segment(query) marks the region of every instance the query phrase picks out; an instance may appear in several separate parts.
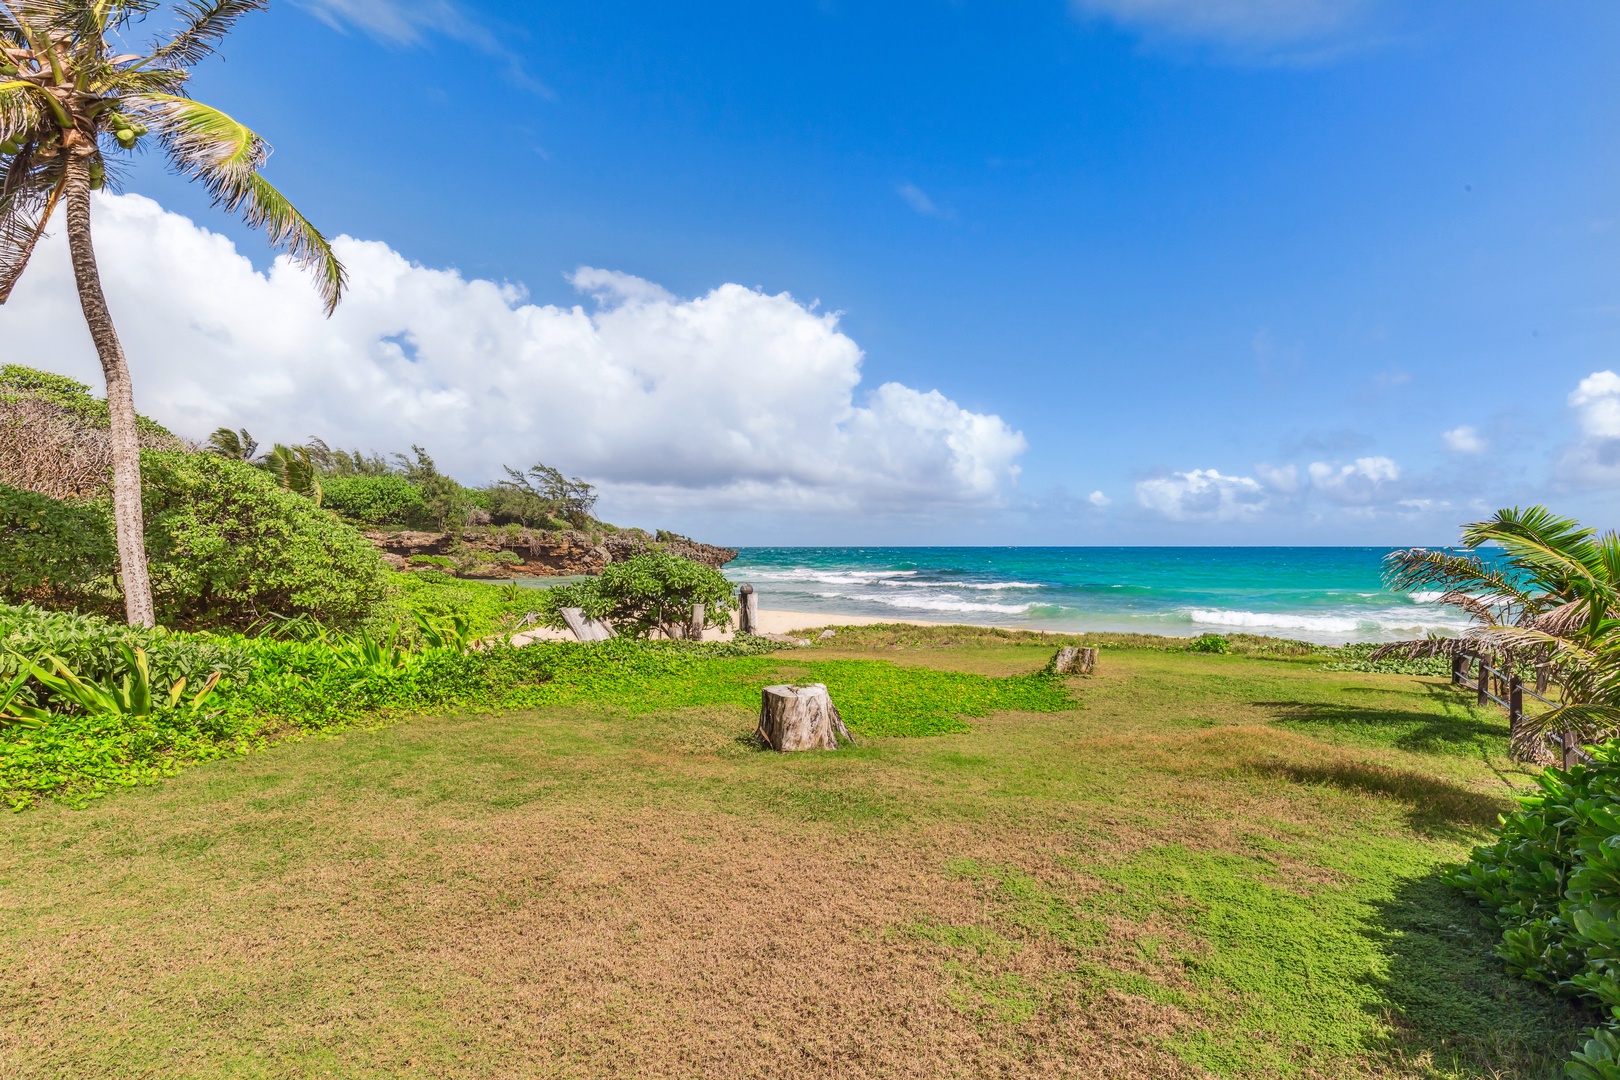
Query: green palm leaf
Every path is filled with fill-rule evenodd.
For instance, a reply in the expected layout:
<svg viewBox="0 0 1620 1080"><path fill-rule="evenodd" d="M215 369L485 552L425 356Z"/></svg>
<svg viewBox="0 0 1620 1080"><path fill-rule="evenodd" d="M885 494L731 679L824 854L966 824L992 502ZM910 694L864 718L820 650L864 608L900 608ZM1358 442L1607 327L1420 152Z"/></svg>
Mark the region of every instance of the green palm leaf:
<svg viewBox="0 0 1620 1080"><path fill-rule="evenodd" d="M142 117L163 142L177 170L204 183L218 205L240 214L249 225L266 230L272 244L282 249L313 272L328 315L336 309L346 283L346 273L326 238L278 191L258 173L272 151L268 143L250 129L223 112L183 96L150 94L130 98L131 111Z"/></svg>

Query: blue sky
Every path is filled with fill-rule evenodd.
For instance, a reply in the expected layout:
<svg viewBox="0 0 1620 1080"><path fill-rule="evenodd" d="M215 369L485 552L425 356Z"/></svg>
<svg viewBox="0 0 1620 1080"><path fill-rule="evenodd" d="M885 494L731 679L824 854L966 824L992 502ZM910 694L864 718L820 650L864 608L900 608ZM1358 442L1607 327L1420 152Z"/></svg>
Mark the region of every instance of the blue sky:
<svg viewBox="0 0 1620 1080"><path fill-rule="evenodd" d="M411 264L523 287L508 303L593 307L575 269L587 266L657 284L676 306L732 282L767 298L790 293L807 326L829 311L860 353L858 387L829 360L855 408L890 381L913 393L856 418L881 432L823 468L746 474L712 461L670 474L655 439L616 460L585 431L562 440L515 432L511 448L599 478L622 517L748 542L1223 543L1395 543L1443 541L1482 507L1544 500L1610 525L1620 478L1620 383L1588 378L1620 366L1620 63L1620 8L1600 3L1393 4L1369 0L1166 0L548 4L437 0L282 0L245 23L192 89L262 131L278 148L267 173L325 231L383 243ZM152 159L129 174L125 188L232 240L263 271L270 251ZM317 435L348 441L420 438L472 481L494 460L423 417L410 430L354 424L330 408ZM625 353L661 332L632 320L623 282L594 311L621 319L615 354L655 382L703 360L702 348L664 369ZM204 389L155 373L144 408L179 427ZM240 416L262 438L300 439L296 392L276 411ZM923 398L936 389L956 411L948 422L910 420ZM440 391L480 376L472 356L435 370ZM970 467L939 448L990 431ZM431 334L371 329L411 351ZM812 431L789 458L817 455ZM568 400L524 406L568 414Z"/></svg>

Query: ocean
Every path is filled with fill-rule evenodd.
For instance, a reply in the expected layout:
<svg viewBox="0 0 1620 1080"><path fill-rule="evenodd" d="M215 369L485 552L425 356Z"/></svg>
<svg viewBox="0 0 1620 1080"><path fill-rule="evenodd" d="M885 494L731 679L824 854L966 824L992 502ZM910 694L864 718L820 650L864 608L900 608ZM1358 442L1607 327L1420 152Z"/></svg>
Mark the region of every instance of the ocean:
<svg viewBox="0 0 1620 1080"><path fill-rule="evenodd" d="M1388 548L919 547L915 548L748 548L724 570L730 580L754 584L763 608L833 615L876 616L1067 631L1115 631L1173 635L1245 632L1334 644L1419 638L1432 631L1455 633L1468 624L1458 611L1433 604L1436 593L1395 593L1383 587L1382 564Z"/></svg>

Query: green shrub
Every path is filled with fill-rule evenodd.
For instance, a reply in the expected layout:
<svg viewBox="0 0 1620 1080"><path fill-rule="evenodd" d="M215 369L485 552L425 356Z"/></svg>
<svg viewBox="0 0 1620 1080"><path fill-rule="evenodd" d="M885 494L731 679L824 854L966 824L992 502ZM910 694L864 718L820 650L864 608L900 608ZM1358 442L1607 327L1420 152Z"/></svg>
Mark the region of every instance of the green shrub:
<svg viewBox="0 0 1620 1080"><path fill-rule="evenodd" d="M1189 652L1220 654L1225 654L1231 652L1232 646L1228 638L1219 634L1207 633L1192 640L1186 647Z"/></svg>
<svg viewBox="0 0 1620 1080"><path fill-rule="evenodd" d="M0 397L26 396L46 401L72 414L89 427L104 430L110 427L110 415L105 399L93 396L90 387L65 376L16 364L0 365ZM168 430L144 416L136 415L137 432L143 445L159 445L176 446L180 443Z"/></svg>
<svg viewBox="0 0 1620 1080"><path fill-rule="evenodd" d="M246 626L266 617L306 615L324 623L345 624L365 619L389 594L388 571L378 552L358 533L306 499L280 488L269 475L247 464L208 454L145 452L142 459L148 548L155 599L163 623L191 627Z"/></svg>
<svg viewBox="0 0 1620 1080"><path fill-rule="evenodd" d="M521 565L524 561L522 557L513 552L505 550L500 550L491 555L492 561L506 566Z"/></svg>
<svg viewBox="0 0 1620 1080"><path fill-rule="evenodd" d="M419 489L399 474L328 476L322 479L323 506L337 513L343 520L362 527L401 526L425 527L430 524L427 505Z"/></svg>
<svg viewBox="0 0 1620 1080"><path fill-rule="evenodd" d="M599 577L573 585L546 589L537 605L548 625L560 628L566 625L560 613L563 607L579 607L588 617L609 620L620 634L643 638L659 628L685 625L695 604L705 604L708 622L717 626L727 620L735 606L731 583L716 570L683 558L653 551L607 565Z"/></svg>
<svg viewBox="0 0 1620 1080"><path fill-rule="evenodd" d="M452 560L445 556L420 554L407 557L407 562L411 565L432 567L447 571L455 568Z"/></svg>
<svg viewBox="0 0 1620 1080"><path fill-rule="evenodd" d="M1446 879L1484 905L1502 936L1497 952L1511 973L1545 986L1556 994L1578 998L1601 1012L1605 1027L1589 1033L1589 1040L1567 1067L1567 1075L1580 1080L1620 1078L1620 1045L1615 1036L1620 1030L1620 745L1610 744L1593 749L1594 763L1569 770L1547 769L1537 779L1538 792L1518 798L1522 809L1503 818L1497 842L1476 849L1470 862Z"/></svg>
<svg viewBox="0 0 1620 1080"><path fill-rule="evenodd" d="M31 599L51 606L111 607L118 601L111 577L117 560L107 508L99 502L70 503L0 484L0 602L13 603Z"/></svg>

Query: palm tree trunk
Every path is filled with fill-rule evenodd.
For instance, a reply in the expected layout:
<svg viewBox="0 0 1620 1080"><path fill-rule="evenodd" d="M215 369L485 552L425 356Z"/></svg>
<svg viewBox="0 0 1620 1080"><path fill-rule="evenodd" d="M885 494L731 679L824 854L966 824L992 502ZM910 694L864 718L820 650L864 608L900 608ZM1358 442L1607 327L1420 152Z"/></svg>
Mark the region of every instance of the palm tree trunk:
<svg viewBox="0 0 1620 1080"><path fill-rule="evenodd" d="M130 375L102 288L91 237L89 154L64 145L63 152L69 155L64 195L68 238L79 299L104 372L110 423L115 528L127 619L130 625L152 627L156 624L144 544L140 453Z"/></svg>

